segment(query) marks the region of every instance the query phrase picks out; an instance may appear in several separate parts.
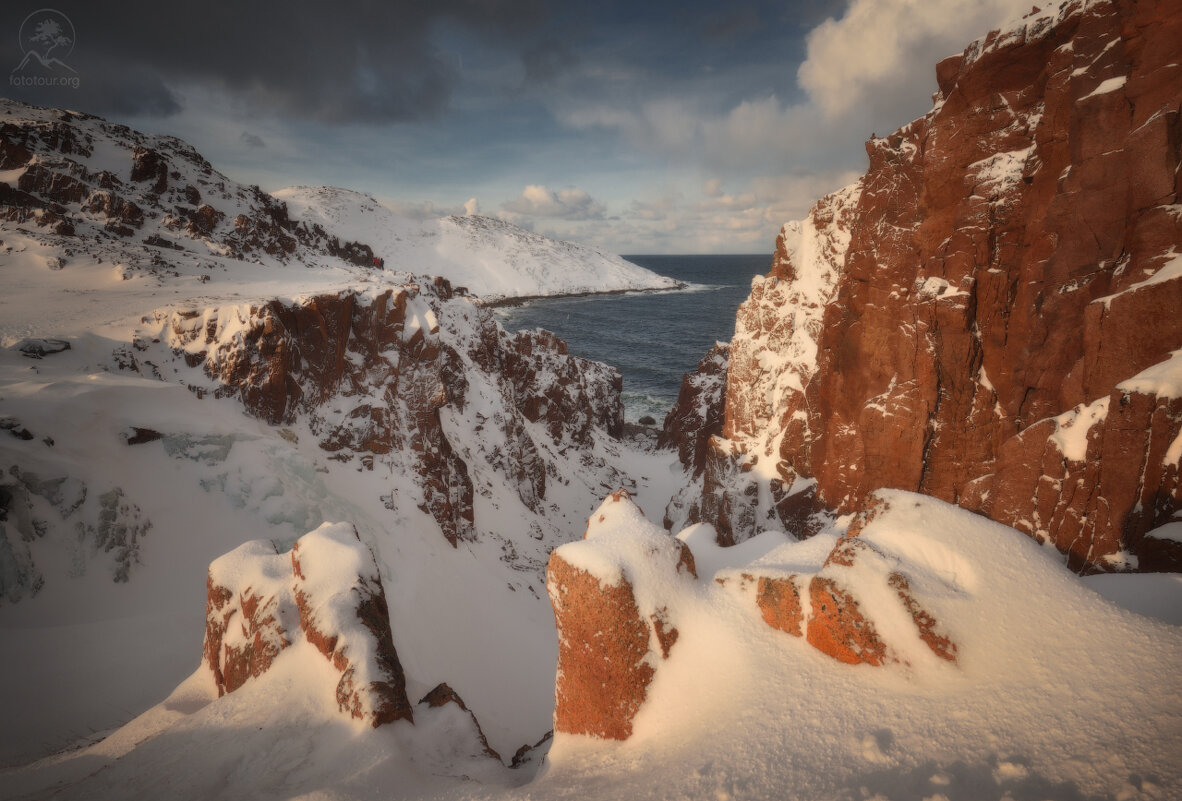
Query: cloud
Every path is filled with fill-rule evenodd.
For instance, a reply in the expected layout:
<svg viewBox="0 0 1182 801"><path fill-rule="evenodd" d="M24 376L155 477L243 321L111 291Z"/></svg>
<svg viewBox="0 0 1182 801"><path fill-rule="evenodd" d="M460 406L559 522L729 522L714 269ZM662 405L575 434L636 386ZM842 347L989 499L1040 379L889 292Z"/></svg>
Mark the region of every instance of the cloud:
<svg viewBox="0 0 1182 801"><path fill-rule="evenodd" d="M473 197L467 200L463 205L464 215L467 216L472 216L480 213L480 207L477 198Z"/></svg>
<svg viewBox="0 0 1182 801"><path fill-rule="evenodd" d="M596 201L584 190L572 187L555 191L541 185L528 185L520 196L503 204L501 209L509 214L530 217L556 218L571 220L585 220L602 218L605 213L605 207Z"/></svg>
<svg viewBox="0 0 1182 801"><path fill-rule="evenodd" d="M944 57L961 51L968 42L1031 8L1030 0L941 0L938 4L921 0L853 0L841 19L828 18L807 35L807 57L798 70L798 80L811 99L831 121L859 105L870 102L882 107L896 100L901 89L915 83L933 85L934 65Z"/></svg>
<svg viewBox="0 0 1182 801"><path fill-rule="evenodd" d="M719 197L722 193L722 189L723 181L718 178L711 178L704 183L702 189L703 196L712 197Z"/></svg>
<svg viewBox="0 0 1182 801"><path fill-rule="evenodd" d="M314 0L291 0L285 3L212 3L193 14L170 13L154 0L122 0L117 11L98 3L80 4L68 10L79 40L70 63L81 79L78 89L26 98L105 114L168 115L180 111L179 89L193 85L215 88L259 110L330 123L405 121L430 118L446 108L459 79L456 58L440 47L440 28L449 25L466 30L511 52L527 46L546 14L542 0L394 0L378 3L361 0L339 0L328 5ZM0 63L19 63L16 36L0 40ZM19 28L19 18L3 29Z"/></svg>
<svg viewBox="0 0 1182 801"><path fill-rule="evenodd" d="M243 131L239 138L242 143L251 148L265 148L266 144L262 138L255 134Z"/></svg>
<svg viewBox="0 0 1182 801"><path fill-rule="evenodd" d="M777 233L785 222L805 217L817 198L858 180L859 172L845 170L794 175L761 176L743 183L739 192L723 192L720 182L715 186L717 193L686 196L674 189L655 197L633 200L618 214L587 220L549 218L538 221L534 227L539 233L558 238L582 241L619 253L701 253L772 252ZM706 181L709 187L716 181Z"/></svg>

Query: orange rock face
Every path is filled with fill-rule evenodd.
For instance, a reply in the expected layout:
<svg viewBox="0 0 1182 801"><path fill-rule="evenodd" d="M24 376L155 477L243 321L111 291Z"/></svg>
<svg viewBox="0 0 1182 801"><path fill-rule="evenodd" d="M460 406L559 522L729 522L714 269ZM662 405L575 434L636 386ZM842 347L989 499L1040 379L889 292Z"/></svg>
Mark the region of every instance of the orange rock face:
<svg viewBox="0 0 1182 801"><path fill-rule="evenodd" d="M656 672L646 659L649 653L649 630L637 607L631 584L626 579L615 585L604 586L594 576L567 563L555 552L550 557L547 574L559 632L559 670L556 686L555 731L624 741L631 736L633 720L646 696L646 689Z"/></svg>
<svg viewBox="0 0 1182 801"><path fill-rule="evenodd" d="M632 735L632 721L642 705L659 663L670 656L680 636L670 606L674 606L679 583L698 578L690 548L646 520L625 489L611 493L590 519L584 540L552 551L547 568L547 589L554 610L559 644L558 671L555 694L555 731L623 741ZM597 565L611 564L618 573L606 579L575 563L589 557ZM629 577L633 568L659 585L637 588ZM648 597L644 609L637 597ZM653 603L654 594L662 600Z"/></svg>
<svg viewBox="0 0 1182 801"><path fill-rule="evenodd" d="M887 659L887 649L871 622L864 616L856 601L831 578L816 576L811 580L809 590L812 612L808 623L807 640L813 647L842 662L849 664L864 663L875 666L882 665Z"/></svg>
<svg viewBox="0 0 1182 801"><path fill-rule="evenodd" d="M799 590L796 582L797 576L790 576L786 578L772 578L761 576L758 581L757 596L757 604L766 623L771 627L798 637L803 636L802 626L804 619Z"/></svg>
<svg viewBox="0 0 1182 801"><path fill-rule="evenodd" d="M700 519L722 519L737 542L758 530L766 513L763 492L744 494L743 466L771 458L786 488L802 477L814 478L818 504L841 513L853 512L877 487L917 491L963 506L1054 544L1078 571L1171 561L1146 547L1142 536L1182 508L1176 455L1165 458L1182 429L1182 401L1154 390L1122 388L1122 384L1182 347L1182 274L1173 260L1182 247L1182 218L1178 214L1182 125L1182 18L1172 2L1070 4L1053 19L1034 15L1021 27L980 41L938 67L940 92L932 112L889 136L868 142L869 170L857 186L822 200L802 228L784 229L773 270L740 310L728 377L724 433L736 457L706 461L705 485L726 495ZM780 367L766 368L758 354L765 348L782 357ZM799 236L811 237L817 248L793 247ZM772 405L770 386L784 387Z"/></svg>

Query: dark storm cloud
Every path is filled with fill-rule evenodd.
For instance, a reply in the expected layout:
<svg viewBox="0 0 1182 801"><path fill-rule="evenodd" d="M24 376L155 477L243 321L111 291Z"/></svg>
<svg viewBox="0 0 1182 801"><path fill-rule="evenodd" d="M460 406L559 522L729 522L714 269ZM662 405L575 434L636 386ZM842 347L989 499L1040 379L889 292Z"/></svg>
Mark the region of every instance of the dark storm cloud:
<svg viewBox="0 0 1182 801"><path fill-rule="evenodd" d="M265 148L266 144L262 138L255 134L243 131L239 138L242 143L251 148Z"/></svg>
<svg viewBox="0 0 1182 801"><path fill-rule="evenodd" d="M523 52L522 57L526 82L548 82L577 64L577 57L567 46L554 39L547 39L530 47Z"/></svg>
<svg viewBox="0 0 1182 801"><path fill-rule="evenodd" d="M6 87L6 92L35 102L69 106L105 114L168 115L184 103L176 88L195 82L255 104L262 110L333 123L399 121L434 116L446 107L458 79L455 58L433 44L440 25L456 25L502 46L526 48L534 44L527 39L542 18L541 0L394 0L339 0L329 3L300 0L283 3L162 4L153 0L126 0L118 4L91 3L60 6L78 33L69 64L79 77L79 87ZM9 4L0 20L0 64L19 64L22 54L14 43L23 18L39 6Z"/></svg>

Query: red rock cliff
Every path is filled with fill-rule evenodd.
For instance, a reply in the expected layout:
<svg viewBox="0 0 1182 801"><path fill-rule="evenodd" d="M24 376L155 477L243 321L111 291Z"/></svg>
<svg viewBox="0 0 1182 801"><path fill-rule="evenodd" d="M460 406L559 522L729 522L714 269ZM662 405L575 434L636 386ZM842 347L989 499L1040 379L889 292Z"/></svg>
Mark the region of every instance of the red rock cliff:
<svg viewBox="0 0 1182 801"><path fill-rule="evenodd" d="M768 517L800 529L801 503L786 515L776 499L806 494L813 507L851 513L877 488L908 489L950 501L1053 543L1076 569L1177 566L1177 557L1143 536L1182 508L1178 477L1182 446L1182 357L1169 360L1182 346L1182 233L1180 153L1182 134L1182 20L1175 2L1063 3L983 39L938 66L939 89L933 111L891 135L868 142L869 170L858 184L820 201L806 221L784 227L772 271L740 309L728 376L723 441L716 440L704 481L716 498L695 516L718 523L716 509L730 512L720 527L742 540Z"/></svg>

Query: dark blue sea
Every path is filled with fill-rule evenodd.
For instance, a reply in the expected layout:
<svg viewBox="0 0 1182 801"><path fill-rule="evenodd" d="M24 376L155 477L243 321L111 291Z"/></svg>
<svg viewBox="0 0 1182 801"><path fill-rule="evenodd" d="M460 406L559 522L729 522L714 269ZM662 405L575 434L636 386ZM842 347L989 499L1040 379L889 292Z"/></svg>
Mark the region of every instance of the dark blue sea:
<svg viewBox="0 0 1182 801"><path fill-rule="evenodd" d="M644 415L651 415L659 425L676 400L683 374L694 369L700 359L716 341L728 341L733 337L736 308L748 296L752 277L769 271L771 255L673 256L637 256L624 256L629 261L690 285L680 291L543 299L497 309L497 315L507 330L546 328L566 341L572 353L618 367L624 379L625 420L635 422Z"/></svg>

